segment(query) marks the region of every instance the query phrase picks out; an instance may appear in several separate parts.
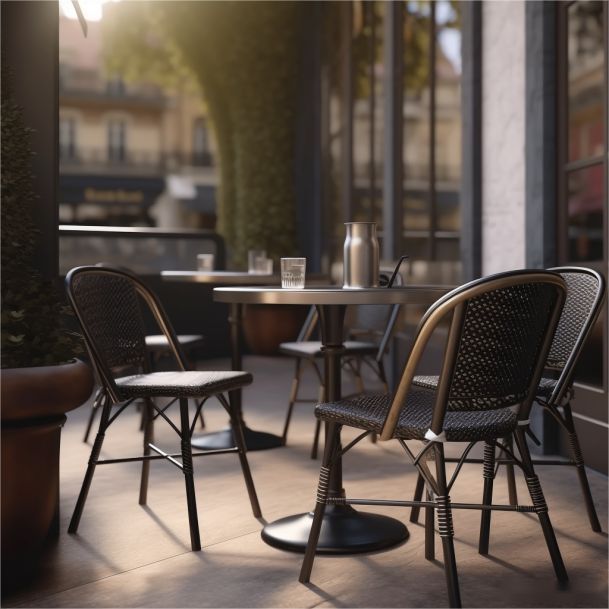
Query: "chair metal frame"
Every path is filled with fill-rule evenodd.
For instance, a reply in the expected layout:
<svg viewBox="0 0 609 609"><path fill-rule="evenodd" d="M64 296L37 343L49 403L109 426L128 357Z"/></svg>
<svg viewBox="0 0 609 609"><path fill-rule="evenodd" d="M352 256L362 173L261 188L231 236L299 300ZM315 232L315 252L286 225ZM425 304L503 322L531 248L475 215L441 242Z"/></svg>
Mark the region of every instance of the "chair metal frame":
<svg viewBox="0 0 609 609"><path fill-rule="evenodd" d="M554 333L566 295L566 282L557 274L545 271L524 270L503 273L468 283L444 296L429 308L419 325L409 357L381 428L380 439L384 441L393 439L402 409L407 407L407 399L416 371L431 335L442 320L452 314L430 425L423 448L415 455L402 438L396 438L427 486L427 501L410 501L336 498L328 496L328 488L334 464L372 431L364 431L343 449L340 445L340 432L343 422L327 421L327 439L320 474L312 525L299 577L301 583L309 582L326 505L375 505L426 508L425 558L434 560L434 512L438 517L438 528L442 543L449 602L452 607L461 607L461 602L453 540L452 509L481 509L481 536L489 529L491 510L537 513L558 581L566 581L568 577L548 513L548 508L525 440L524 431ZM449 493L470 451L478 440L468 443L450 480L446 477L443 422L449 406L451 387L457 364L462 333L466 319L467 304L475 298L496 290L530 283L547 285L553 290L548 315L539 322L539 342L531 356L532 371L526 387L526 393L519 405L515 438L521 458L497 439L485 440L485 452L491 465L484 478L483 503L454 503L450 499ZM495 446L507 453L516 465L523 470L533 505L501 505L492 503L492 475ZM435 476L427 463L435 462Z"/></svg>
<svg viewBox="0 0 609 609"><path fill-rule="evenodd" d="M230 400L220 391L211 390L203 393L191 424L187 397L175 397L163 407L158 407L150 396L125 398L121 393L110 367L107 363L90 328L79 302L74 283L82 274L105 276L126 281L134 293L126 295L136 297L148 307L163 334L167 337L171 352L176 361L179 371L188 372L188 364L176 334L158 298L138 277L129 271L105 266L85 266L72 269L66 276L66 288L69 300L79 321L90 357L102 386L102 391L95 398L102 411L97 435L95 439L82 485L68 529L69 534L77 532L95 470L98 465L142 461L139 497L139 505L146 505L150 462L161 459L168 461L182 471L184 475L192 550L201 550L201 545L196 504L192 457L232 453L238 454L254 517L261 517L260 508L247 458L241 420L236 416ZM107 430L128 405L141 398L145 400L143 452L142 456L107 459L100 459L101 450ZM230 448L196 453L192 452L191 439L198 416L207 399L212 396L218 399L229 415L236 445ZM169 454L154 444L154 421L159 417L163 418L180 438L181 452ZM167 408L179 401L180 422L177 426L166 414ZM145 375L151 372L149 357L141 357L137 364ZM145 343L145 333L140 339ZM117 410L111 413L114 406Z"/></svg>
<svg viewBox="0 0 609 609"><path fill-rule="evenodd" d="M569 284L567 280L567 297L554 339L545 366L546 370L560 370L560 374L550 396L546 400L540 395L536 395L534 402L549 413L567 435L571 455L571 459L533 459L534 465L551 466L571 466L576 468L580 486L591 528L595 533L602 530L594 504L580 444L575 426L570 403L574 395L573 378L577 362L589 336L599 316L603 302L606 296L606 282L601 274L591 268L570 266L563 266L547 269L568 279L570 274L586 275L594 279L597 286L595 297L589 302L589 312L578 331L572 344L566 346L570 353L564 365L559 365L551 360L554 347L565 340L560 331L562 321L570 315L571 301L569 295ZM517 504L517 494L512 461L506 453L504 458L495 459L496 466L505 465L507 469L507 479L509 495L511 504ZM424 482L423 478L419 476L414 496L414 500L421 500ZM415 507L411 509L410 522L418 522L419 509ZM483 463L488 468L487 458L481 459L468 459L467 463ZM538 441L527 427L525 432L539 445ZM510 446L511 438L506 438L506 443Z"/></svg>

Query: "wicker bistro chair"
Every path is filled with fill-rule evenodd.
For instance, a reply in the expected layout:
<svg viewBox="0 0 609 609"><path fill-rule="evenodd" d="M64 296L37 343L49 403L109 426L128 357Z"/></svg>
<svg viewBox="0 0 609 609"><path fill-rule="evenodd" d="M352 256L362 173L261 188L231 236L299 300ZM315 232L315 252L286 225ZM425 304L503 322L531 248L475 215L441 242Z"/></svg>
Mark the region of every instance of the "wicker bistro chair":
<svg viewBox="0 0 609 609"><path fill-rule="evenodd" d="M540 485L525 441L522 423L526 422L566 293L566 284L559 275L544 271L513 271L474 281L452 291L432 305L421 321L398 387L393 397L382 394L357 396L351 399L316 405L316 415L327 423L327 439L322 463L312 526L299 579L304 583L309 581L325 507L330 504L421 506L432 514L431 527L426 527L426 533L433 532L433 512L437 513L439 533L442 541L448 595L451 606L461 606L453 539L452 508L481 509L481 527L489 527L492 509L535 512L538 516L558 580L566 580L567 576ZM425 480L428 492L428 501L370 500L328 496L328 483L334 464L361 439L376 431L382 440L396 439ZM533 506L452 503L449 494L461 467L460 463L449 481L445 470L444 441L466 442L462 462L476 442L484 442L487 452L493 453L500 439L513 432L521 457L510 455L524 471ZM448 315L451 319L438 387L434 393L411 386L414 375L430 336L441 320ZM343 425L358 428L364 431L343 450L340 445L340 430ZM422 440L423 446L416 456L405 440ZM433 537L427 536L425 556L433 560ZM485 496L492 482L485 478Z"/></svg>
<svg viewBox="0 0 609 609"><path fill-rule="evenodd" d="M173 357L171 345L164 334L155 334L151 335L146 335L145 339L147 355L149 357L151 370L155 369L160 359L166 356ZM103 403L104 393L104 389L102 385L98 389L94 398L83 438L83 443L88 443L89 436L96 416ZM178 342L182 346L184 354L203 347L205 343L205 337L200 334L177 335ZM129 273L133 272L128 267L122 266L119 267L105 262L101 262L94 265L98 267L108 267L123 270ZM140 430L143 430L145 421L144 416L145 411L143 409L140 425ZM202 412L200 412L201 427L204 428L204 421ZM188 364L188 368L192 367Z"/></svg>
<svg viewBox="0 0 609 609"><path fill-rule="evenodd" d="M181 469L184 474L192 550L200 550L201 546L197 514L192 459L196 456L233 452L238 454L254 516L260 518L261 512L246 455L241 422L224 395L251 383L251 374L239 371L188 371L182 348L162 306L156 297L135 275L122 269L94 266L73 268L66 276L67 293L81 326L90 356L103 387L102 410L98 431L68 531L76 533L97 464L142 461L139 504L146 505L150 460L164 459ZM106 460L99 458L105 434L110 426L129 404L143 399L145 403L145 424L143 444L143 456ZM230 415L236 447L193 454L190 442L197 416L205 401L212 396L217 398ZM142 306L151 312L170 345L179 370L170 372L150 372L150 362L147 356ZM181 451L173 455L154 445L154 421L159 417L163 418L180 437ZM166 414L167 407L179 401L180 422L177 426ZM188 398L201 399L194 417L190 420ZM152 400L157 397L172 398L162 409Z"/></svg>
<svg viewBox="0 0 609 609"><path fill-rule="evenodd" d="M544 408L567 433L572 459L564 460L533 460L534 465L563 465L572 466L576 468L584 502L592 530L599 532L601 528L592 497L583 457L572 414L570 402L574 394L573 383L574 370L585 343L599 315L606 291L606 285L603 276L591 269L580 267L556 267L548 270L561 274L567 285L567 297L546 362L546 374L541 378L536 394L535 403ZM438 376L416 376L413 381L413 385L435 390L438 382ZM515 504L517 500L511 463L507 460L508 483L510 492L510 502ZM414 498L420 501L423 487L423 480L420 476ZM416 522L418 518L418 508L412 508L411 521ZM539 443L527 427L527 432L538 445ZM482 542L488 552L488 539Z"/></svg>

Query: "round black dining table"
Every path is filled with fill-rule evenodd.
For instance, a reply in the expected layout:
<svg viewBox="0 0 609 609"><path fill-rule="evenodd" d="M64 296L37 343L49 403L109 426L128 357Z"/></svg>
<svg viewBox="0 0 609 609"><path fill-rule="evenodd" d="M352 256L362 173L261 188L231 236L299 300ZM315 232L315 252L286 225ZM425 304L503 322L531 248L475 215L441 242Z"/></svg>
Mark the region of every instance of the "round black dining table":
<svg viewBox="0 0 609 609"><path fill-rule="evenodd" d="M216 287L213 292L215 301L233 304L314 305L318 308L324 357L324 374L328 402L341 399L341 359L343 348L343 329L346 307L350 305L430 305L451 289L446 286L408 285L395 288L344 289L339 287L306 287L302 289L284 289L276 287L241 286L237 287ZM346 554L375 551L391 547L406 540L409 534L405 525L398 520L382 515L359 511L348 505L327 505L318 545L318 552L328 554ZM262 531L262 539L271 546L290 551L304 552L312 521L312 511L285 517L265 525ZM329 497L344 497L341 459L333 469L329 487Z"/></svg>

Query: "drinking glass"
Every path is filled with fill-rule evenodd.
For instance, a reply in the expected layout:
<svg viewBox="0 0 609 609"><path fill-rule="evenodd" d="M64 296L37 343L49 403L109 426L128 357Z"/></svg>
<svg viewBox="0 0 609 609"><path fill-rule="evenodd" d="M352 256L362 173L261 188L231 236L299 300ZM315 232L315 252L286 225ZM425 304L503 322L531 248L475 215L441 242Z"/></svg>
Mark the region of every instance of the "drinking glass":
<svg viewBox="0 0 609 609"><path fill-rule="evenodd" d="M266 263L261 262L267 260L266 254L266 250L255 250L253 249L248 251L248 272L254 274L262 274L261 271L262 268L266 268Z"/></svg>
<svg viewBox="0 0 609 609"><path fill-rule="evenodd" d="M306 258L281 258L281 284L282 288L301 289L305 287Z"/></svg>
<svg viewBox="0 0 609 609"><path fill-rule="evenodd" d="M255 263L255 274L272 275L273 273L273 259L267 258L257 257Z"/></svg>
<svg viewBox="0 0 609 609"><path fill-rule="evenodd" d="M202 271L207 272L214 270L214 254L197 254L197 267L198 271Z"/></svg>

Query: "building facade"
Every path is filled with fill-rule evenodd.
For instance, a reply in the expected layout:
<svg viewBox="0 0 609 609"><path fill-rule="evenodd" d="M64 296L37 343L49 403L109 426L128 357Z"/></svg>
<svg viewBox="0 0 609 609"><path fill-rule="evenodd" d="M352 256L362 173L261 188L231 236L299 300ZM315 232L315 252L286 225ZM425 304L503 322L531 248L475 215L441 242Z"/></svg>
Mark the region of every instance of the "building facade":
<svg viewBox="0 0 609 609"><path fill-rule="evenodd" d="M215 204L216 172L213 165L214 143L200 94L185 84L181 90L168 90L150 82L125 82L120 75L108 74L103 63L104 36L100 21L90 21L86 39L78 22L63 15L60 19L59 78L60 222L75 224L100 224L122 226L155 226L164 228L211 227L215 226Z"/></svg>

